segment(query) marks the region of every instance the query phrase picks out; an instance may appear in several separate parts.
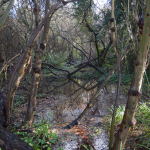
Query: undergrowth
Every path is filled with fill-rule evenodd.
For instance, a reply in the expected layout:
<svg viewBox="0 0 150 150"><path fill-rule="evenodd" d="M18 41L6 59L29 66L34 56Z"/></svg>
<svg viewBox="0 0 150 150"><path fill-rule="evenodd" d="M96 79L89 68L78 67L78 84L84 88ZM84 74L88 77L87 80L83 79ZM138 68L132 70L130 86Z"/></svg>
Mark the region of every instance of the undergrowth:
<svg viewBox="0 0 150 150"><path fill-rule="evenodd" d="M150 104L149 102L147 103L143 103L139 104L138 108L137 109L136 115L137 125L135 131L141 131L141 134L136 137L135 136L136 142L136 149L146 150L150 150ZM117 110L116 117L116 122L115 124L116 126L122 122L120 121L122 121L125 109L125 106L119 106ZM112 120L110 119L109 119L107 120Z"/></svg>
<svg viewBox="0 0 150 150"><path fill-rule="evenodd" d="M28 132L20 131L14 132L18 135L19 135L22 140L27 143L35 150L52 150L53 145L55 145L58 141L58 135L56 133L52 132L51 128L50 130L50 125L46 123L41 123L37 125L33 125L33 129L32 132Z"/></svg>

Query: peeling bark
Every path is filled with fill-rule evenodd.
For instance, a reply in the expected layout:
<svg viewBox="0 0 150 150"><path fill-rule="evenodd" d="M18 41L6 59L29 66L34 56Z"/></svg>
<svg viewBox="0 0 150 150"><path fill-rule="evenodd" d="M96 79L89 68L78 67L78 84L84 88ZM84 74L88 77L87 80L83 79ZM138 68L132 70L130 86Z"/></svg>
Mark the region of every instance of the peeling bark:
<svg viewBox="0 0 150 150"><path fill-rule="evenodd" d="M15 92L19 85L21 80L22 80L23 77L26 72L27 69L31 61L32 54L32 50L30 47L23 55L20 59L19 63L18 63L14 72L13 73L8 86L8 91L6 103L6 124L8 125L10 121L10 117L12 109L13 101L14 95L15 97Z"/></svg>

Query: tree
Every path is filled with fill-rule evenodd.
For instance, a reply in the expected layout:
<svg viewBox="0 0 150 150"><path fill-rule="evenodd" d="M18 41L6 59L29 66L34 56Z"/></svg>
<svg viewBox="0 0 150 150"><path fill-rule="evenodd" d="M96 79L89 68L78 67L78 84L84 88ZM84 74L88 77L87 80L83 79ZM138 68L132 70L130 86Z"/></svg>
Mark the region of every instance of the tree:
<svg viewBox="0 0 150 150"><path fill-rule="evenodd" d="M49 25L52 14L46 21L44 27L44 29L38 42L37 41L37 46L35 50L35 58L33 66L33 83L31 87L31 93L29 97L27 112L26 119L31 127L34 117L36 106L36 97L38 89L38 88L40 81L41 75L42 55L44 52L46 46L48 33L49 29ZM45 9L45 15L47 15L49 8L49 0L46 0ZM35 20L36 28L38 25L38 18L39 12L37 11L35 13ZM39 7L37 2L35 2L35 6L34 9L36 10L38 10L38 6Z"/></svg>
<svg viewBox="0 0 150 150"><path fill-rule="evenodd" d="M16 64L15 69L15 70L12 75L9 82L7 90L6 108L6 124L9 124L12 111L13 101L15 94L16 91L20 84L20 83L24 76L31 62L32 55L34 42L37 42L39 36L43 28L46 23L51 17L55 11L64 6L64 3L63 3L60 1L55 4L53 4L47 13L36 28L32 31L27 43L27 45L22 55L21 56L18 64ZM71 2L76 1L77 0L70 0L72 1L67 1L66 0L65 5ZM39 49L43 48L44 45L40 43L39 44ZM43 32L43 37L44 37L42 42L46 41L45 40L45 32ZM38 60L39 62L39 59Z"/></svg>
<svg viewBox="0 0 150 150"><path fill-rule="evenodd" d="M7 97L6 104L6 124L9 124L10 120L11 112L12 111L13 99L15 95L15 93L19 85L27 70L29 65L31 62L33 46L33 44L37 39L37 37L45 24L45 23L51 14L60 7L60 3L58 3L54 5L53 6L47 14L43 19L35 30L33 30L29 39L25 50L24 51L24 52L20 58L20 62L16 65L15 70L12 75L10 79L10 81L8 85Z"/></svg>
<svg viewBox="0 0 150 150"><path fill-rule="evenodd" d="M147 65L147 60L148 54L150 47L150 24L150 1L148 0L146 0L146 6L144 18L144 22L143 29L139 36L138 52L137 55L136 61L134 65L134 74L131 86L128 92L128 98L124 115L122 122L118 131L115 137L115 139L112 150L120 150L124 148L127 138L129 132L132 126L134 126L136 123L135 117L136 109L138 105L139 99L140 101L141 90L143 79L144 73L146 69Z"/></svg>
<svg viewBox="0 0 150 150"><path fill-rule="evenodd" d="M6 98L0 90L0 148L2 148L4 150L10 150L14 149L19 150L31 150L33 149L24 142L19 139L19 137L9 131L5 128L5 104L4 106Z"/></svg>

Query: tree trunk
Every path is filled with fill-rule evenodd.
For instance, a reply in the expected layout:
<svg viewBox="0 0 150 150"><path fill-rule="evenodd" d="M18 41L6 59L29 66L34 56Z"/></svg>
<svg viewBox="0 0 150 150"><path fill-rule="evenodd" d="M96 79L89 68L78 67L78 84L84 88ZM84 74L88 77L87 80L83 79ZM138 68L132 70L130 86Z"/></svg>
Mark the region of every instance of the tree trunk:
<svg viewBox="0 0 150 150"><path fill-rule="evenodd" d="M113 106L113 110L111 123L110 132L109 145L109 149L111 149L113 145L114 139L115 128L116 118L117 107L117 103L119 99L120 90L121 78L121 66L120 68L121 60L121 55L119 50L117 46L117 29L116 25L115 12L115 0L112 0L111 3L112 3L111 6L112 6L110 23L111 23L111 41L113 45L113 48L115 52L117 60L117 67L116 71L118 78L117 85L116 96Z"/></svg>
<svg viewBox="0 0 150 150"><path fill-rule="evenodd" d="M31 87L31 95L30 95L28 104L27 111L26 120L33 120L32 115L31 115L34 109L35 103L34 104L36 97L36 92L37 94L36 88L37 90L40 78L40 74L39 76L40 72L40 62L38 62L39 59L37 57L37 53L38 51L36 49L38 49L38 43L35 48L35 57L34 60L35 58L35 63L33 67L33 83ZM37 10L35 11L34 12L35 22L35 26L37 29L39 22L39 15L40 9L37 1L35 0L33 1L34 5L34 10ZM31 122L28 123L31 125Z"/></svg>
<svg viewBox="0 0 150 150"><path fill-rule="evenodd" d="M32 53L32 49L30 48L29 47L25 53L24 53L16 67L15 71L13 73L8 86L7 98L6 103L6 124L8 125L10 121L10 117L12 109L13 101L14 95L15 97L15 92L19 85L21 80L23 77L31 61Z"/></svg>
<svg viewBox="0 0 150 150"><path fill-rule="evenodd" d="M134 118L135 116L136 109L140 98L141 93L141 89L144 73L146 69L146 66L148 53L150 46L150 0L147 0L146 3L146 9L144 19L144 26L143 31L140 36L139 38L139 42L138 49L137 59L135 63L134 75L132 83L130 89L128 93L128 98L125 112L122 123L121 122L120 128L117 133L115 137L115 142L114 142L112 150L121 150L124 148L127 138L129 132L132 126L135 125L136 122Z"/></svg>
<svg viewBox="0 0 150 150"><path fill-rule="evenodd" d="M69 124L62 128L67 129L69 129L73 127L73 126L78 124L78 120L79 122L82 118L90 109L91 108L95 105L97 101L97 97L99 96L99 92L102 88L103 89L107 82L111 77L114 73L114 70L110 71L108 75L104 81L98 86L97 91L93 94L84 110L83 111L78 117Z"/></svg>
<svg viewBox="0 0 150 150"><path fill-rule="evenodd" d="M44 29L41 36L42 36L38 44L38 47L36 51L35 49L35 58L34 58L35 60L33 68L33 83L31 87L31 91L30 98L29 97L27 112L26 117L26 121L27 121L29 126L31 126L33 122L34 118L34 116L36 108L36 99L39 83L40 83L41 75L42 55L45 48L45 46L47 39L49 28L50 19L49 17L45 23L44 28ZM47 15L49 7L49 0L46 1L45 11L45 15ZM37 18L36 16L35 18Z"/></svg>
<svg viewBox="0 0 150 150"><path fill-rule="evenodd" d="M15 68L16 68L14 72L11 77L8 87L7 91L6 108L6 124L8 125L10 121L11 112L12 108L13 98L14 100L15 93L20 83L20 82L24 76L25 72L29 65L31 60L32 50L33 44L37 39L39 35L39 34L46 22L49 18L50 14L52 17L52 15L58 8L62 7L62 5L59 1L58 3L54 4L51 8L47 14L42 20L41 22L36 29L32 32L27 44L27 47L24 52L21 58L20 59L19 63L17 64Z"/></svg>
<svg viewBox="0 0 150 150"><path fill-rule="evenodd" d="M4 128L0 126L0 148L3 150L34 150L29 146L25 143L26 142L21 141L17 135L11 133Z"/></svg>
<svg viewBox="0 0 150 150"><path fill-rule="evenodd" d="M4 93L0 92L0 148L3 150L32 150L32 148L25 143L26 142L21 141L17 135L13 134L6 130L7 129L3 127L5 127L5 104L4 106L6 99L6 97L2 94Z"/></svg>

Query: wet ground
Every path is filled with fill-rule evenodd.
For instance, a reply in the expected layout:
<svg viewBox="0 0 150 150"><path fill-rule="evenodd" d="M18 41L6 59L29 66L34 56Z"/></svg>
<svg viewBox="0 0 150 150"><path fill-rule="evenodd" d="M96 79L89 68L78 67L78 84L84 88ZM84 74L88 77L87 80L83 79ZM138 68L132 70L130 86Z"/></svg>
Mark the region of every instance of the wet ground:
<svg viewBox="0 0 150 150"><path fill-rule="evenodd" d="M46 121L52 125L53 132L58 132L56 133L60 136L61 142L52 149L56 150L61 147L64 150L80 150L81 145L83 145L85 141L90 145L96 150L107 150L108 148L108 132L106 128L103 124L103 118L110 113L110 110L116 96L114 87L109 87L109 92L104 90L101 90L96 104L79 122L79 124L71 129L61 129L61 127L71 122L79 116L80 114L85 108L88 102L91 97L91 93L83 92L80 94L70 97L67 95L62 94L58 95L53 95L46 97L42 99L38 99L37 108L37 112L35 122L37 123L42 121ZM19 110L18 108L16 114L19 115L14 118L19 118L23 120L23 117L25 113L26 107L26 105L23 105ZM126 97L122 94L120 97L118 105L124 104L126 100ZM17 123L21 122L21 120L16 120L16 124Z"/></svg>

